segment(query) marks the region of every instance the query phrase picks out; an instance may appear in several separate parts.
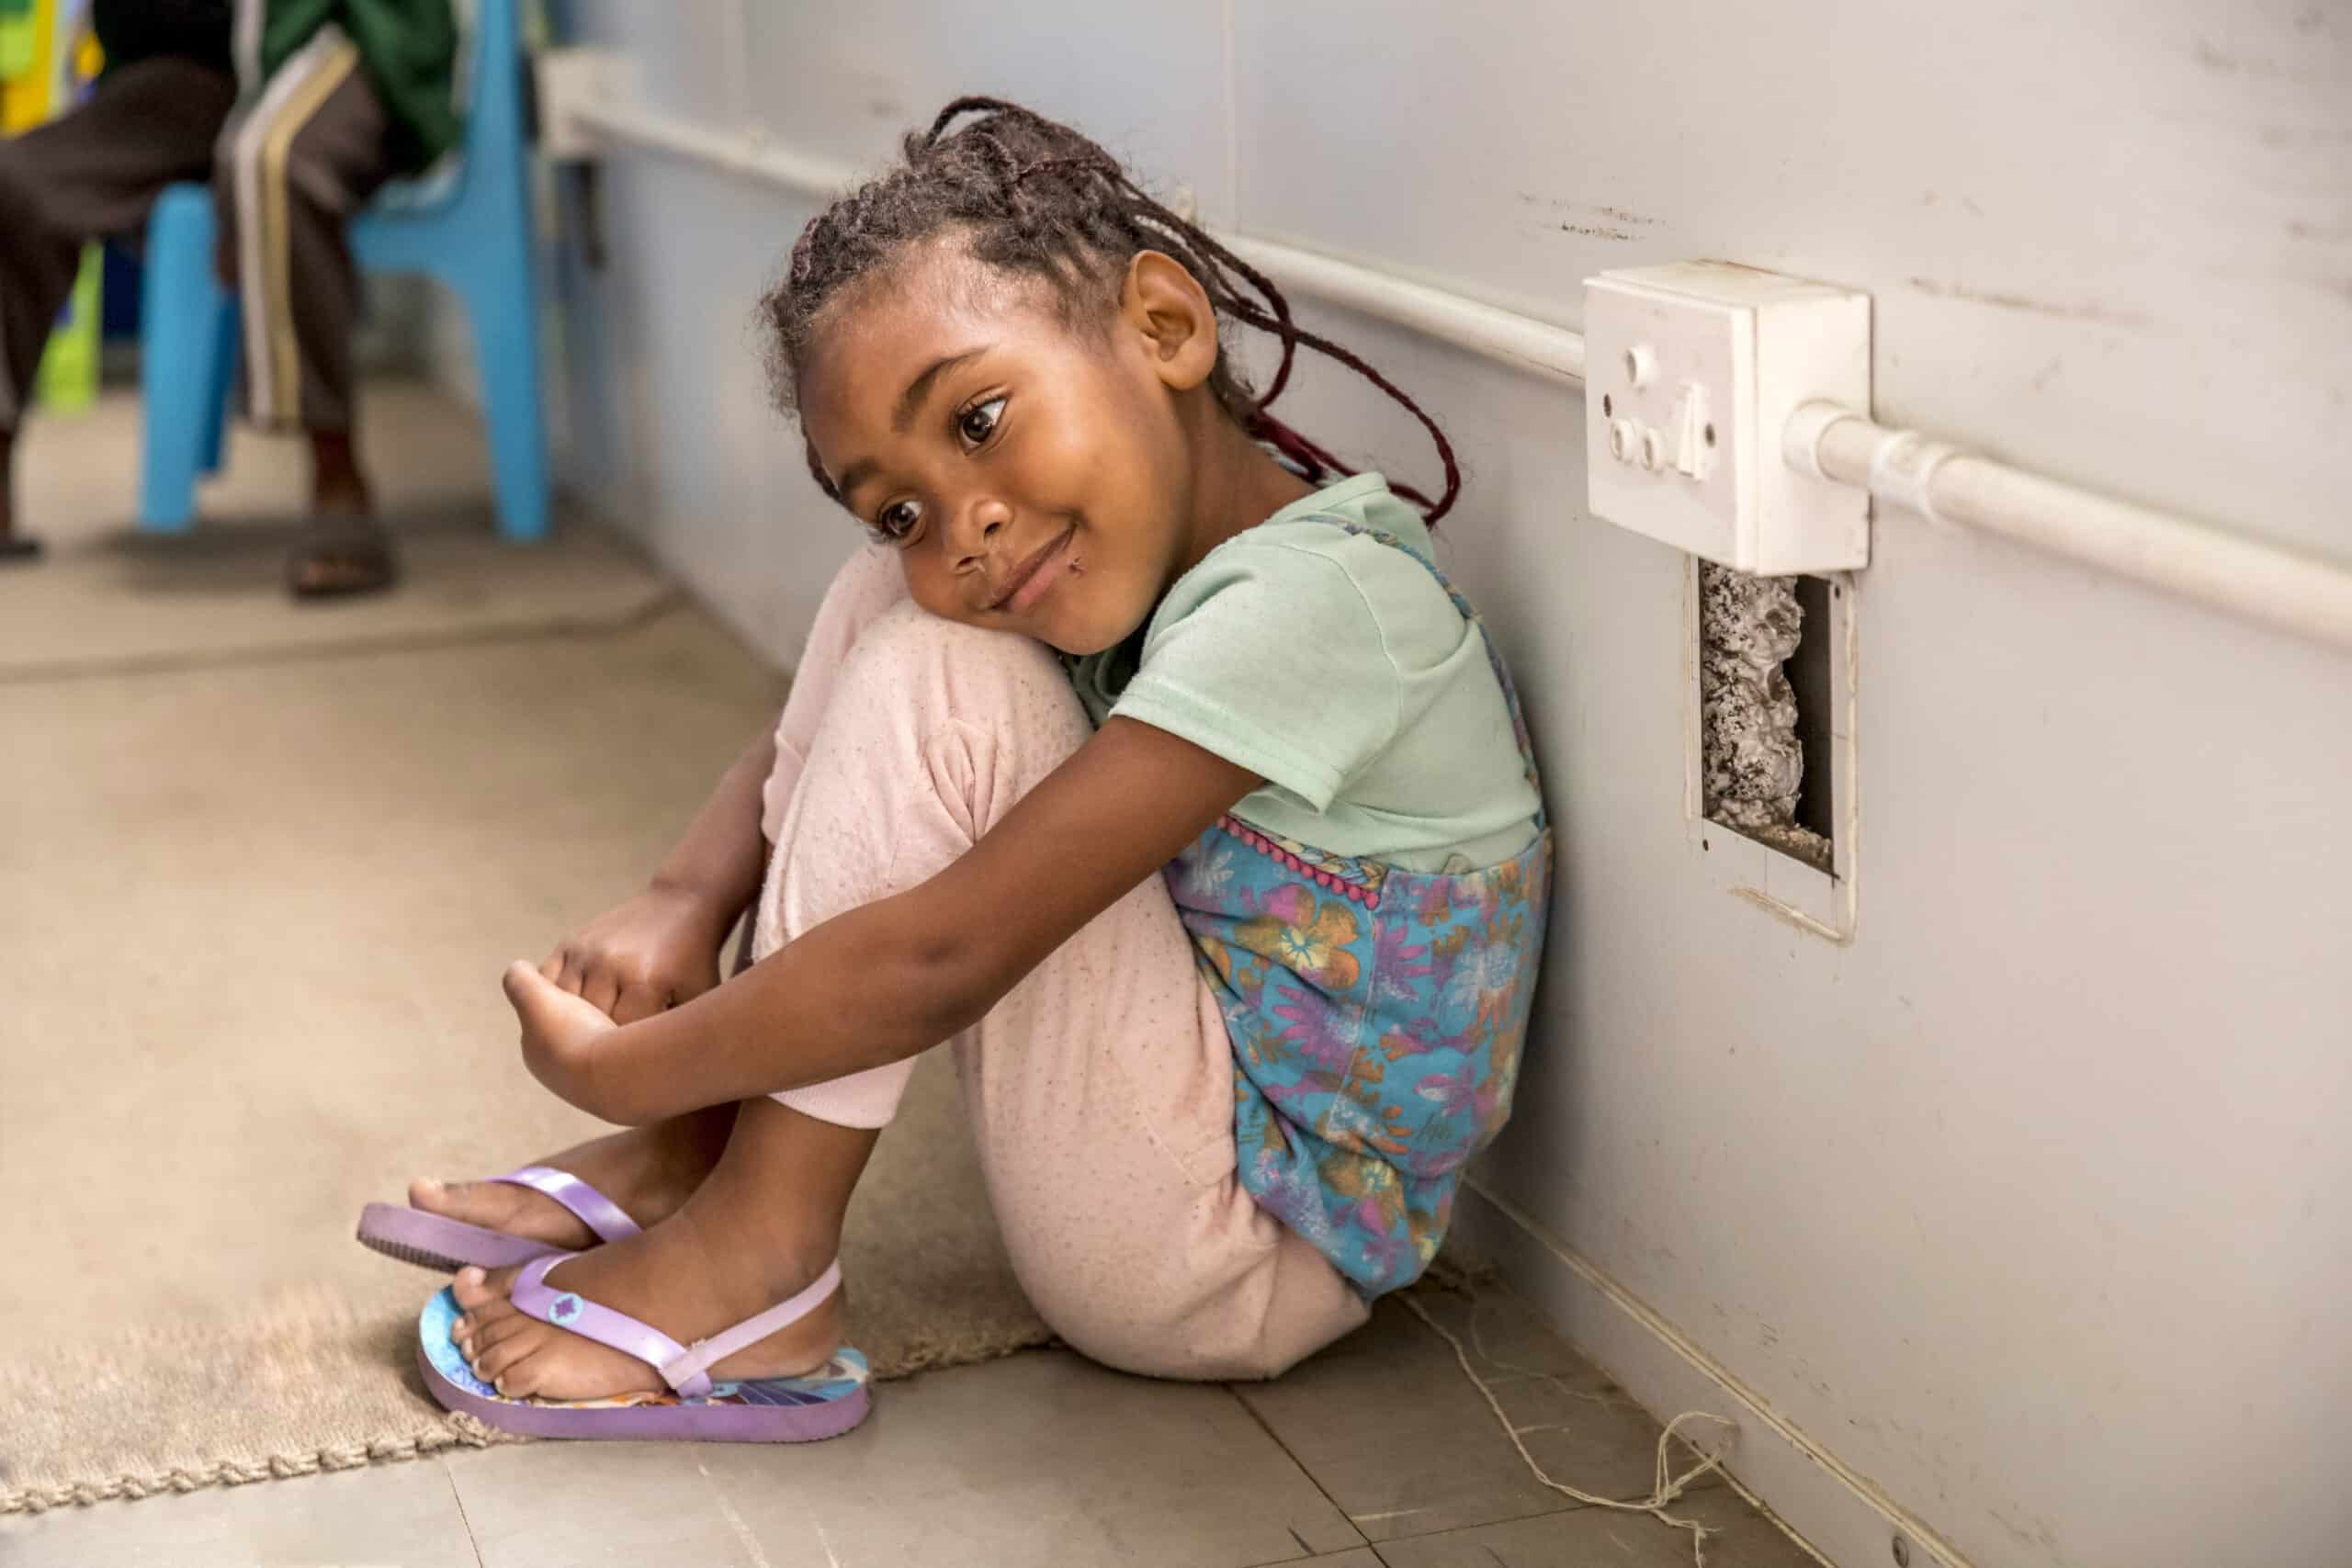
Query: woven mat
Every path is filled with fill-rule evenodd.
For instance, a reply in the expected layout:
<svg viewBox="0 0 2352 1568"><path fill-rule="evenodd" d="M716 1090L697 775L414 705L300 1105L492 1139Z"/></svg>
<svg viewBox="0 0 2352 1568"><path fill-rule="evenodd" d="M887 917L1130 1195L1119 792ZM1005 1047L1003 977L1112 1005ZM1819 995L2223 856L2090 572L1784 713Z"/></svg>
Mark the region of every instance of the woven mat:
<svg viewBox="0 0 2352 1568"><path fill-rule="evenodd" d="M495 536L486 457L478 423L465 410L420 385L393 381L369 391L360 438L385 519L401 552L401 592L331 604L294 604L282 588L285 553L299 534L309 479L306 445L234 429L222 475L201 487L198 526L178 536L136 531L139 406L130 393L110 392L88 413L28 421L17 463L20 525L47 547L42 561L0 567L0 682L382 649L627 626L675 597L660 575L595 529L559 523L552 539L528 547L507 545Z"/></svg>
<svg viewBox="0 0 2352 1568"><path fill-rule="evenodd" d="M727 763L781 701L782 682L696 610L675 606L594 635L246 660L0 681L0 961L9 980L0 1040L0 1513L345 1467L488 1438L426 1399L413 1367L413 1316L437 1281L357 1247L350 1234L361 1203L399 1194L411 1173L481 1174L564 1145L592 1125L537 1089L520 1066L496 976L638 884ZM949 1074L927 1063L900 1122L882 1140L849 1219L845 1269L856 1282L853 1335L884 1375L982 1359L1046 1339L997 1243Z"/></svg>

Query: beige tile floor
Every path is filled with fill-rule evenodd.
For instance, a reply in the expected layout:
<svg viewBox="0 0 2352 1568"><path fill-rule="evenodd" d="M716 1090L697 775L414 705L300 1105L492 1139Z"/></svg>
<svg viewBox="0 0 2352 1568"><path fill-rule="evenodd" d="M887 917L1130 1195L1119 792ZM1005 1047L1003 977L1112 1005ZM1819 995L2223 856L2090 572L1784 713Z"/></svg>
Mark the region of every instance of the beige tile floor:
<svg viewBox="0 0 2352 1568"><path fill-rule="evenodd" d="M1270 1385L1184 1385L1125 1377L1055 1349L885 1384L869 1422L843 1439L802 1448L536 1443L292 1480L0 1520L0 1563L9 1568L312 1568L325 1564L413 1568L560 1568L594 1564L811 1568L1227 1568L1311 1562L1329 1568L1676 1568L1691 1561L1688 1536L1643 1516L1577 1506L1535 1483L1442 1338L1392 1303L1365 1330ZM1431 1300L1441 1321L1498 1352L1481 1365L1540 1462L1557 1477L1610 1495L1638 1495L1648 1488L1657 1424L1505 1292ZM1805 1568L1811 1555L1712 1477L1674 1510L1710 1526L1709 1568Z"/></svg>
<svg viewBox="0 0 2352 1568"><path fill-rule="evenodd" d="M1589 1564L1667 1568L1691 1562L1689 1537L1640 1515L1581 1506L1537 1483L1437 1332L1393 1302L1363 1331L1270 1385L1178 1385L1122 1377L1063 1351L1035 1352L885 1385L865 1427L832 1443L791 1449L547 1443L473 1451L326 1475L0 1519L0 1568L365 1564L427 1568L565 1568L573 1564L744 1564L753 1568L898 1568L901 1565L1207 1568L1313 1562L1332 1568L1526 1568ZM1611 1496L1648 1491L1657 1424L1507 1293L1420 1297L1439 1321L1478 1346L1476 1361L1537 1461L1563 1481ZM1720 1481L1709 1480L1680 1508L1716 1529L1706 1552L1712 1568L1794 1568L1813 1559ZM79 448L131 439L99 425L74 444ZM626 626L585 634L630 640Z"/></svg>

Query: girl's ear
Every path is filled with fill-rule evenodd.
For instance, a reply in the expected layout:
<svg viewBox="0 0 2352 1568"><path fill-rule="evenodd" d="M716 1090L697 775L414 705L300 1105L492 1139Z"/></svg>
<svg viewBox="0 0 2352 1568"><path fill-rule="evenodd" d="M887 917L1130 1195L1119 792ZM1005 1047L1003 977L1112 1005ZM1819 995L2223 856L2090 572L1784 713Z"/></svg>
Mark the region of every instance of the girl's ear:
<svg viewBox="0 0 2352 1568"><path fill-rule="evenodd" d="M1159 378L1172 390L1188 390L1205 382L1213 372L1217 357L1216 315L1203 288L1182 265L1163 253L1145 249L1132 257L1123 284L1119 324L1143 350Z"/></svg>

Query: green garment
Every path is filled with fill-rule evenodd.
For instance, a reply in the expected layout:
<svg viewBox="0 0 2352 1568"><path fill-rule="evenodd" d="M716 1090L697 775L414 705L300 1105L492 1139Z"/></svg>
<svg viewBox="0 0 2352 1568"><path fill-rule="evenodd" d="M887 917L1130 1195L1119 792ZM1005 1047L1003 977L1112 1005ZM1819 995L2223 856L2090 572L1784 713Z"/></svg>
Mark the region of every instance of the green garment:
<svg viewBox="0 0 2352 1568"><path fill-rule="evenodd" d="M1148 723L1246 768L1267 781L1238 803L1233 815L1265 832L1344 856L1377 859L1413 872L1484 867L1510 860L1532 840L1538 800L1528 780L1510 716L1480 635L1427 570L1404 553L1434 558L1427 527L1376 472L1328 486L1218 546L1171 586L1149 619L1141 642L1072 661L1072 681L1096 725L1114 714ZM1380 530L1404 545L1402 550L1319 518Z"/></svg>
<svg viewBox="0 0 2352 1568"><path fill-rule="evenodd" d="M461 87L455 78L461 32L450 0L237 0L237 61L243 87L251 95L326 25L338 25L358 51L361 67L393 122L388 148L396 169L414 174L458 145L462 136ZM252 12L260 6L257 34Z"/></svg>

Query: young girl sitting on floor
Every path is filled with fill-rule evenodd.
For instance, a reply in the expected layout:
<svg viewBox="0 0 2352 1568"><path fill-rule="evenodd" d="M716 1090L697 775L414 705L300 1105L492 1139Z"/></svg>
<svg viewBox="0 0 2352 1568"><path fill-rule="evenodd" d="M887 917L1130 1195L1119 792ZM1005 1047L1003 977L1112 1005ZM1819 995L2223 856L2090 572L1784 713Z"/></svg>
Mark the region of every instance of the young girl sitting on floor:
<svg viewBox="0 0 2352 1568"><path fill-rule="evenodd" d="M763 309L783 400L798 412L816 482L873 534L824 599L778 728L739 760L648 889L507 982L532 1073L566 1101L630 1128L492 1183L417 1183L408 1209L371 1205L362 1239L459 1274L425 1314L423 1350L437 1396L501 1427L554 1435L795 1439L846 1430L865 1411L865 1363L842 1344L837 1249L845 1203L922 1052L951 1042L989 1193L1021 1283L1048 1325L1080 1352L1137 1373L1212 1379L1271 1377L1366 1320L1369 1299L1415 1280L1444 1235L1462 1167L1506 1119L1544 931L1551 849L1532 754L1504 672L1477 621L1436 570L1426 524L1377 473L1354 474L1266 413L1302 343L1354 367L1422 419L1445 459L1439 518L1459 489L1451 449L1412 401L1349 353L1295 326L1278 291L1202 230L1155 201L1096 143L1013 105L964 98L906 143L904 163L811 221ZM1221 321L1273 333L1283 355L1265 395L1254 397L1218 343ZM723 933L756 896L752 965L717 984Z"/></svg>

